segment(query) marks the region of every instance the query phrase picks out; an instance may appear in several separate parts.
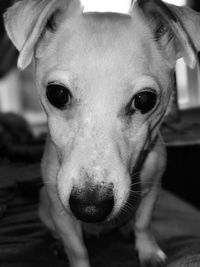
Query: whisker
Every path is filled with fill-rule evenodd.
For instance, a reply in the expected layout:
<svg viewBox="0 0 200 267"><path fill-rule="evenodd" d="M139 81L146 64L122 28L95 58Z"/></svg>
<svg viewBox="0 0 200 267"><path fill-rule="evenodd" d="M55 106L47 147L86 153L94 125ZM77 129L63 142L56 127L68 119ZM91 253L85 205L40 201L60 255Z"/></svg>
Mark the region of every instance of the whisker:
<svg viewBox="0 0 200 267"><path fill-rule="evenodd" d="M138 181L140 182L132 183L131 186L134 186L140 184L144 186L145 185L155 185L155 182L155 181L143 181L144 182ZM156 181L156 183L156 184L160 185L159 184L161 185L163 183L159 182Z"/></svg>
<svg viewBox="0 0 200 267"><path fill-rule="evenodd" d="M44 181L44 184L51 184L56 185L56 182L54 181Z"/></svg>
<svg viewBox="0 0 200 267"><path fill-rule="evenodd" d="M140 182L142 181L137 181L139 182L135 182L131 183L131 186L137 185L142 183Z"/></svg>
<svg viewBox="0 0 200 267"><path fill-rule="evenodd" d="M134 190L130 189L130 192L133 193L139 194L143 192L140 190Z"/></svg>

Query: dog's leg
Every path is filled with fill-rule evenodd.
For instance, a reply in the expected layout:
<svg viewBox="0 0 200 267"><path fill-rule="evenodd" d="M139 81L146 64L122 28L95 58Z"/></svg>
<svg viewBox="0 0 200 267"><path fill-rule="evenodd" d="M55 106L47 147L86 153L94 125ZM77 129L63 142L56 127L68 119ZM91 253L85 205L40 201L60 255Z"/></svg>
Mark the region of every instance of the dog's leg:
<svg viewBox="0 0 200 267"><path fill-rule="evenodd" d="M71 216L67 214L62 214L57 210L52 209L51 213L57 232L61 239L63 243L66 252L70 263L70 267L90 267L87 250L86 250L83 239L82 232L82 228L80 223Z"/></svg>
<svg viewBox="0 0 200 267"><path fill-rule="evenodd" d="M131 221L124 226L120 228L120 232L125 239L129 239L135 231L136 248L138 252L139 258L142 266L155 267L161 266L166 261L166 257L163 251L159 247L156 242L156 241L151 233L150 227L151 215L154 204L157 194L157 189L153 188L143 199L141 203L137 212L135 221Z"/></svg>
<svg viewBox="0 0 200 267"><path fill-rule="evenodd" d="M140 261L143 266L150 266L154 267L162 265L165 261L166 257L162 251L157 244L151 232L150 225L152 214L153 209L156 201L160 185L160 179L165 169L166 155L164 147L157 144L154 148L149 154L141 174L142 194L142 199L135 216L135 218L120 229L121 234L126 238L130 237L134 230L135 233L136 243L136 248L138 252ZM157 142L162 142L161 140Z"/></svg>
<svg viewBox="0 0 200 267"><path fill-rule="evenodd" d="M56 232L56 229L54 224L51 218L50 209L50 203L48 195L45 187L42 187L40 191L39 211L39 216L41 220L51 232L52 234L56 239L59 238Z"/></svg>
<svg viewBox="0 0 200 267"><path fill-rule="evenodd" d="M57 153L54 146L51 143L49 139L47 139L47 142L42 163L42 170L45 186L45 187L41 189L40 195L40 199L39 214L41 219L48 228L52 231L54 236L59 237L62 241L66 253L68 257L70 263L70 267L90 267L87 251L84 244L82 233L82 227L80 222L73 217L68 212L64 210L60 201L57 194L55 181L56 174L59 167L59 163Z"/></svg>
<svg viewBox="0 0 200 267"><path fill-rule="evenodd" d="M166 257L164 253L159 247L156 242L151 232L150 227L151 216L155 201L156 201L157 195L157 189L155 185L150 191L143 199L137 212L136 217L134 229L135 229L136 244L136 248L138 252L139 258L142 265L143 266L150 266L154 267L163 265L166 259Z"/></svg>
<svg viewBox="0 0 200 267"><path fill-rule="evenodd" d="M157 144L154 149L149 155L145 163L141 178L141 182L143 187L144 194L136 214L134 227L136 240L136 248L138 252L140 261L143 266L150 266L154 267L163 265L166 259L164 252L160 249L151 233L150 224L153 210L157 197L160 185L160 178L162 177L165 167L166 156L164 147Z"/></svg>
<svg viewBox="0 0 200 267"><path fill-rule="evenodd" d="M62 241L70 263L70 267L90 267L87 252L84 245L82 234L82 228L80 223L69 215L64 212L60 206L58 210L58 207L56 203L56 209L49 199L45 188L42 188L40 195L40 206L39 211L40 217L43 222L50 230L56 238L60 238Z"/></svg>

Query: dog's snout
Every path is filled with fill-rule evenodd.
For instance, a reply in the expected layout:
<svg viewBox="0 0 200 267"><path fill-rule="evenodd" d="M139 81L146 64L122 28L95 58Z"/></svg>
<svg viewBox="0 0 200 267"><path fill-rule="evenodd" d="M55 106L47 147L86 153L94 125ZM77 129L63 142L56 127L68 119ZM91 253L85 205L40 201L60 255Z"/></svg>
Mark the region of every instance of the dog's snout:
<svg viewBox="0 0 200 267"><path fill-rule="evenodd" d="M102 188L98 186L89 186L82 188L78 188L74 187L72 190L69 201L69 204L72 212L76 218L82 221L87 222L91 222L91 223L104 221L109 215L111 212L113 208L114 204L114 199L113 192L112 188L108 187L109 188Z"/></svg>

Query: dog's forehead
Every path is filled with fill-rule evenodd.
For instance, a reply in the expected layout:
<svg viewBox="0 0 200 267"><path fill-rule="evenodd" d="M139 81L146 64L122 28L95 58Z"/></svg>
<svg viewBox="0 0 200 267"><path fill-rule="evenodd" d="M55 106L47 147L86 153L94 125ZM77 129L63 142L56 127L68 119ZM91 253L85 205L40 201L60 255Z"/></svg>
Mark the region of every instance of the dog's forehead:
<svg viewBox="0 0 200 267"><path fill-rule="evenodd" d="M150 44L152 37L148 27L138 15L133 17L129 15L114 13L94 13L83 13L82 15L70 20L67 20L62 26L58 34L58 41L60 45L60 52L68 48L68 51L77 50L78 53L86 53L98 55L107 54L118 53L119 57L123 52L124 56L124 60L126 60L125 54L130 55L134 54L139 55L143 53L149 54Z"/></svg>
<svg viewBox="0 0 200 267"><path fill-rule="evenodd" d="M57 69L66 71L66 73L82 77L91 83L94 77L97 83L99 78L102 81L103 78L110 79L112 82L133 79L140 74L149 72L153 62L155 69L157 66L156 61L161 59L154 41L150 30L146 24L137 13L133 16L114 13L90 13L88 12L74 18L66 18L63 24L59 27L56 38L52 42L47 50L47 54L42 61L47 67L42 69L54 70Z"/></svg>

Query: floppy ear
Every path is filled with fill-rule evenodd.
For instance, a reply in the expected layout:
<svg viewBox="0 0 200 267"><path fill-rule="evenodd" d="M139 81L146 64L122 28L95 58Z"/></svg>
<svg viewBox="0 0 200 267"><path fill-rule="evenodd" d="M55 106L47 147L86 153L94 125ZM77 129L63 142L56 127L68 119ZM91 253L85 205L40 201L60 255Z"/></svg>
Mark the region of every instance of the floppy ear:
<svg viewBox="0 0 200 267"><path fill-rule="evenodd" d="M163 3L161 0L138 0L134 2L144 15L144 19L146 19L153 31L154 37L156 41L164 52L168 61L174 66L176 59L183 57L186 63L189 67L194 68L196 63L198 60L197 53L200 49L200 14L191 9L187 7L180 7Z"/></svg>
<svg viewBox="0 0 200 267"><path fill-rule="evenodd" d="M23 0L18 2L8 9L4 16L4 21L6 30L9 37L18 50L19 50L18 67L23 70L30 64L34 56L35 48L46 28L53 32L55 29L55 18L54 14L58 14L69 8L79 9L80 5L79 0Z"/></svg>

